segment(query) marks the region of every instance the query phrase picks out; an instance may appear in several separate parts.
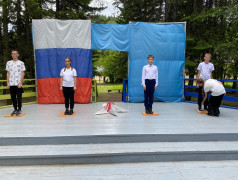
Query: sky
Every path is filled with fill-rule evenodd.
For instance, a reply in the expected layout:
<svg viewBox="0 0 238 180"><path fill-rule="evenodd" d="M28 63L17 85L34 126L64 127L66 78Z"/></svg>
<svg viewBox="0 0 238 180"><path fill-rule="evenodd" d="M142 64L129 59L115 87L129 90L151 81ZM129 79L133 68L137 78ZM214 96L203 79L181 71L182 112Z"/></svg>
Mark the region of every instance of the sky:
<svg viewBox="0 0 238 180"><path fill-rule="evenodd" d="M116 9L113 5L114 0L93 0L90 5L96 7L100 7L101 4L103 4L103 6L107 6L107 8L99 13L99 14L109 16L117 16L119 15L118 10L119 9Z"/></svg>

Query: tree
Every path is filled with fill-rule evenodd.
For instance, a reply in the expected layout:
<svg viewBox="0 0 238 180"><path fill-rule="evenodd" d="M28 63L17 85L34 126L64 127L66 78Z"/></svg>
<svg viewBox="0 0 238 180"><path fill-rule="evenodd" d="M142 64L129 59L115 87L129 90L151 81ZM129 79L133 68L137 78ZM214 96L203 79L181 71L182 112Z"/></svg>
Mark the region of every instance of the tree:
<svg viewBox="0 0 238 180"><path fill-rule="evenodd" d="M85 1L78 0L74 1L72 0L68 1L64 0L4 0L0 2L0 12L1 10L0 22L2 26L0 26L0 45L1 47L0 52L0 56L3 61L0 61L2 79L6 79L5 67L6 63L10 58L10 49L18 49L20 53L20 59L24 61L27 69L26 74L26 78L35 78L35 72L32 40L31 27L32 19L52 18L65 19L85 19L97 17L96 12L104 9L104 7L96 8L89 5L92 0L83 0Z"/></svg>
<svg viewBox="0 0 238 180"><path fill-rule="evenodd" d="M114 4L120 11L119 17L109 17L97 15L97 13L105 8L102 4L99 8L91 7L90 4L92 0L68 0L2 0L0 3L0 56L2 60L0 63L1 69L2 79L6 79L5 67L6 61L10 59L10 49L18 49L20 52L20 57L26 64L28 71L27 78L34 78L34 69L33 52L31 30L31 25L32 19L52 18L65 19L90 19L96 23L125 23L141 21L144 22L162 22L187 21L186 40L186 73L192 78L196 73L196 66L203 58L204 53L208 52L212 54L212 61L215 66L214 78L230 78L237 79L237 61L238 17L238 0L147 0L115 0ZM236 87L235 82L232 86Z"/></svg>
<svg viewBox="0 0 238 180"><path fill-rule="evenodd" d="M100 67L104 70L102 70L102 75L105 76L109 77L111 83L118 82L122 82L127 76L127 54L126 52L114 51L101 51L101 55L95 65L95 67Z"/></svg>
<svg viewBox="0 0 238 180"><path fill-rule="evenodd" d="M196 69L198 65L203 59L205 53L212 53L212 62L215 66L215 70L213 74L213 78L221 79L230 78L237 79L237 63L238 65L237 54L238 20L238 0L185 0L187 1L179 0L145 0L141 1L137 0L116 0L114 4L120 11L120 14L117 21L119 23L126 23L135 21L150 22L166 22L187 21L186 37L186 59L185 63L186 73L192 79L197 73ZM193 85L193 81L189 81L189 85ZM237 87L235 82L232 87Z"/></svg>
<svg viewBox="0 0 238 180"><path fill-rule="evenodd" d="M118 8L120 11L121 12L119 16L117 21L119 24L123 24L131 22L136 22L140 21L145 22L158 22L163 20L163 1L165 0L142 0L144 1L138 0L115 0L114 4L116 8Z"/></svg>
<svg viewBox="0 0 238 180"><path fill-rule="evenodd" d="M105 7L91 7L90 4L92 0L56 0L55 2L56 6L55 17L58 19L87 19L91 17L95 16L95 12L105 9Z"/></svg>
<svg viewBox="0 0 238 180"><path fill-rule="evenodd" d="M2 15L3 31L3 47L2 45L3 49L3 64L7 64L6 63L9 58L9 40L8 31L9 17L8 19L9 13L10 1L8 0L4 0L1 2L2 10ZM6 76L5 73L3 73L3 77L5 80Z"/></svg>

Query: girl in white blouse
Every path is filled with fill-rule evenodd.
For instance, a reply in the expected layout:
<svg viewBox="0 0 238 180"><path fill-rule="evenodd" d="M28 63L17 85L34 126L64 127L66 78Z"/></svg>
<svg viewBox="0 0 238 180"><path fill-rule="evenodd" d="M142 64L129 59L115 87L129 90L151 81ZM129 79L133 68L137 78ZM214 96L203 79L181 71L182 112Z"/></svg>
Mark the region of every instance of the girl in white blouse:
<svg viewBox="0 0 238 180"><path fill-rule="evenodd" d="M74 102L74 93L76 89L76 81L77 73L75 69L71 66L71 61L72 61L70 57L66 57L65 60L65 68L62 69L60 74L61 78L61 85L60 90L63 90L63 92L65 100L65 107L66 109L64 114L67 115L71 115L73 114ZM69 108L69 103L70 105L70 111ZM69 102L70 100L70 104Z"/></svg>

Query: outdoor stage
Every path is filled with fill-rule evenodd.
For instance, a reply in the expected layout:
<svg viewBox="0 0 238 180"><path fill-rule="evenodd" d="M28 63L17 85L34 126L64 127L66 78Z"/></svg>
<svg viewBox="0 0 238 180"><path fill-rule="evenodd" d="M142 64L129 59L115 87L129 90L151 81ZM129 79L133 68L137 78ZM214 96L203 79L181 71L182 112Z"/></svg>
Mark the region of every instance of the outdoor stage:
<svg viewBox="0 0 238 180"><path fill-rule="evenodd" d="M220 108L221 114L219 117L212 117L205 115L196 113L197 105L189 103L154 103L153 109L159 113L159 116L145 116L141 113L144 109L143 103L128 103L116 102L117 105L128 110L128 113L118 113L118 118L109 114L103 115L96 115L94 114L103 103L81 104L76 104L74 111L77 113L72 117L58 117L59 114L65 110L63 104L40 105L36 104L23 106L23 110L26 114L22 117L3 117L12 112L13 108L0 109L0 115L1 119L0 124L0 137L22 137L67 136L103 135L145 134L189 134L212 133L238 133L238 110L225 108Z"/></svg>
<svg viewBox="0 0 238 180"><path fill-rule="evenodd" d="M127 179L129 175L133 179L154 179L158 178L167 179L196 179L199 173L209 175L210 179L216 179L221 175L225 179L231 179L238 176L238 157L238 110L225 108L220 108L221 113L220 117L211 117L204 114L199 114L196 112L197 105L189 103L154 103L154 110L158 112L160 116L144 116L141 112L144 110L143 103L126 103L118 102L115 104L128 110L128 113L118 113L118 117L109 114L103 115L93 115L101 107L102 103L85 104L75 104L75 110L76 114L72 117L57 117L64 109L64 104L40 105L36 104L23 106L23 110L26 114L21 117L4 117L4 115L9 114L14 108L0 109L0 178L6 179L6 177L16 178L20 177L20 179L42 177L60 178L61 177L77 179L83 175L91 179L103 178L105 174L112 179ZM19 176L16 175L17 172L21 172ZM209 178L203 176L205 180Z"/></svg>

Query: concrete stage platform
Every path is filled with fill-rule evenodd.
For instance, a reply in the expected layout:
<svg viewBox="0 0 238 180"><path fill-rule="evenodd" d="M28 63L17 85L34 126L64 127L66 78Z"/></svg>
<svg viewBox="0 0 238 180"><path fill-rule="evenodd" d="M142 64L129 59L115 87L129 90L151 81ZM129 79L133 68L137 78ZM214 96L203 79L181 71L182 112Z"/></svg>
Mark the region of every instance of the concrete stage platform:
<svg viewBox="0 0 238 180"><path fill-rule="evenodd" d="M93 115L103 103L83 104L75 104L75 110L76 114L72 117L57 117L64 109L64 105L60 104L48 105L27 105L23 107L24 117L3 117L11 112L12 108L0 109L0 179L89 179L211 179L233 179L237 178L238 160L238 110L224 108L220 108L221 113L220 117L213 117L195 112L198 105L187 103L154 103L154 110L158 112L160 116L145 116L141 113L144 109L142 103L118 103L115 104L128 110L128 113L118 113L118 118L109 114L103 115Z"/></svg>

